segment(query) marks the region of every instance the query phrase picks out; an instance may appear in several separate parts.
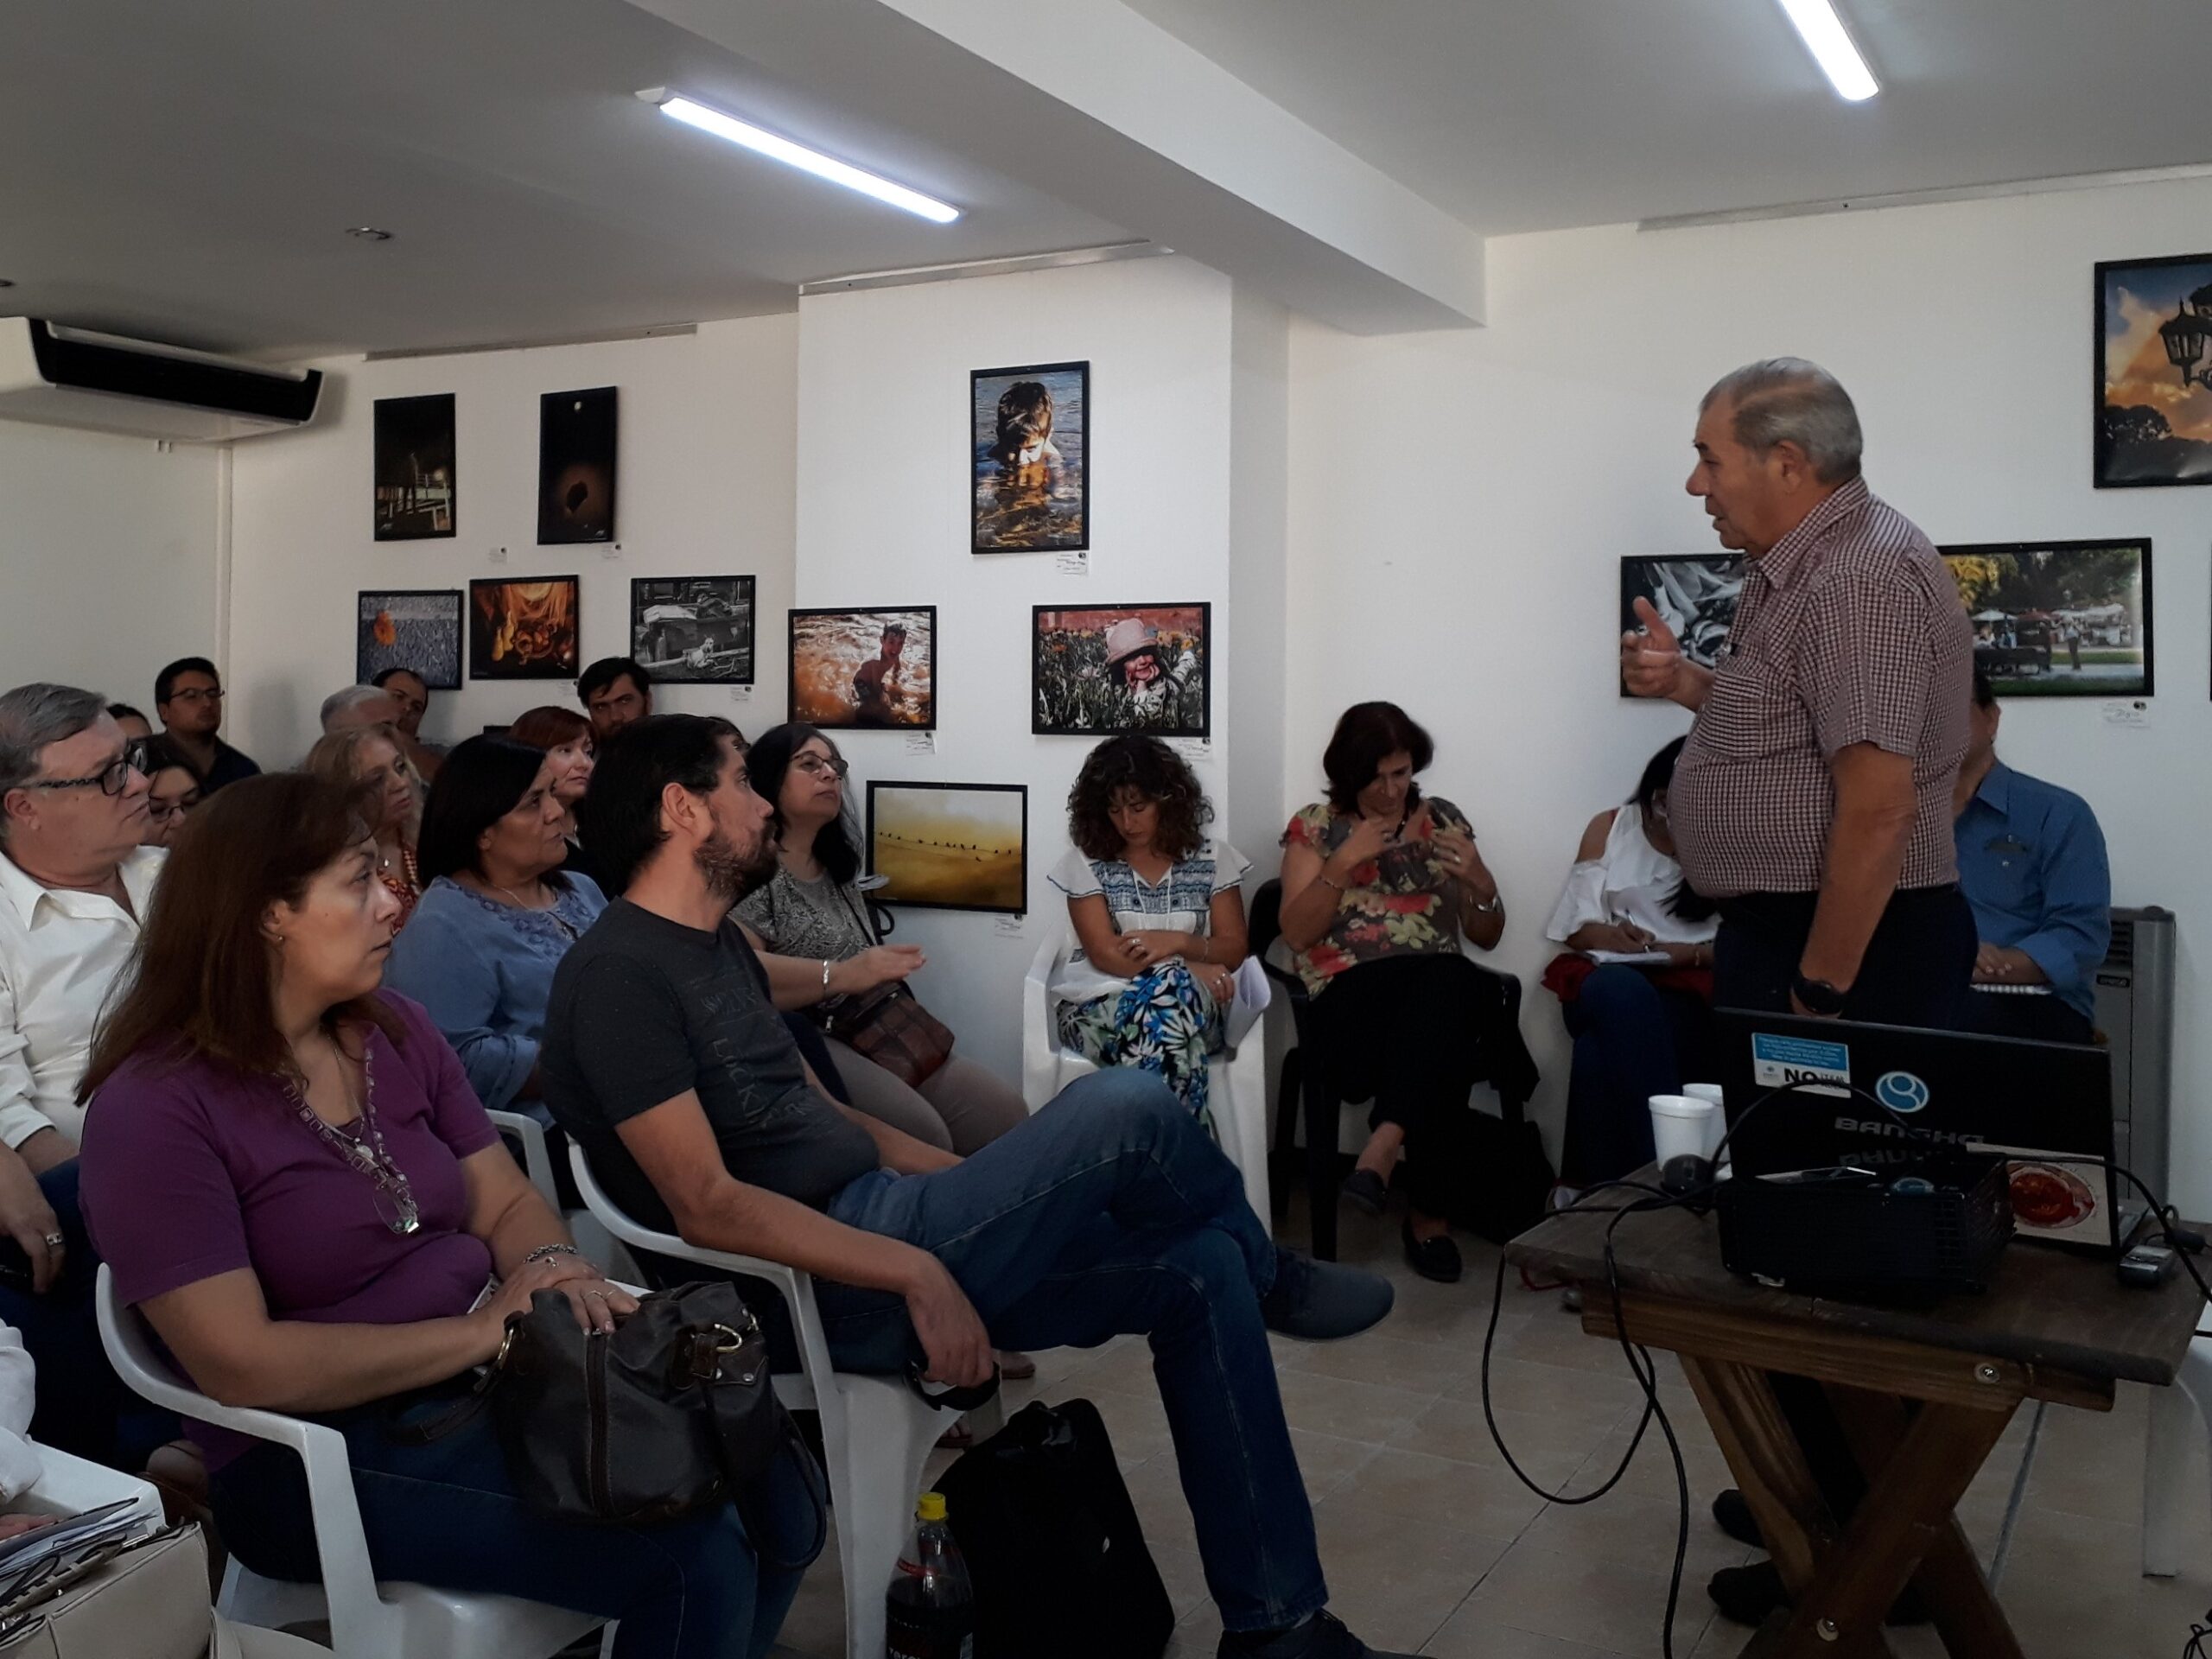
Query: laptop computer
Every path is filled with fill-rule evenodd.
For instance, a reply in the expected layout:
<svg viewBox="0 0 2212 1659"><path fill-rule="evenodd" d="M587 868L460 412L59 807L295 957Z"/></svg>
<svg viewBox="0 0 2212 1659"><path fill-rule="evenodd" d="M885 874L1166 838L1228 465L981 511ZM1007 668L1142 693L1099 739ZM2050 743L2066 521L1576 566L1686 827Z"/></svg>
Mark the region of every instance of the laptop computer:
<svg viewBox="0 0 2212 1659"><path fill-rule="evenodd" d="M1730 1131L1729 1158L1736 1178L1841 1165L1880 1170L1932 1147L1955 1147L2011 1155L2010 1186L2018 1235L2064 1244L2117 1250L2129 1243L2149 1208L2139 1192L2096 1163L2050 1161L2052 1154L2110 1163L2113 1156L2111 1060L2105 1048L1723 1009L1714 1015L1719 1077Z"/></svg>

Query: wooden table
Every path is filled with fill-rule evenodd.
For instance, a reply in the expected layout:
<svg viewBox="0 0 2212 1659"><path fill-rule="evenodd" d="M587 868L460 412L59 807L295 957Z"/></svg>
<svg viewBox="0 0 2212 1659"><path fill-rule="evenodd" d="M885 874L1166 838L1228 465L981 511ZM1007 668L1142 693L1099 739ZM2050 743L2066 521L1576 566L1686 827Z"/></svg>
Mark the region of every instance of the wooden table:
<svg viewBox="0 0 2212 1659"><path fill-rule="evenodd" d="M2120 1288L2110 1262L2017 1241L2008 1248L1989 1293L1910 1310L1860 1306L1757 1286L1721 1266L1717 1219L1675 1209L1623 1217L1614 1236L1622 1321L1631 1341L1676 1352L1792 1599L1743 1649L1745 1657L1888 1656L1882 1617L1908 1580L1919 1585L1948 1653L1980 1659L2017 1659L2024 1651L1986 1582L1953 1510L2024 1399L2110 1410L2117 1380L2171 1384L2188 1347L2204 1300L2185 1273L2154 1293ZM1832 1517L1769 1380L1770 1371L1804 1376L1821 1383L1868 1481L1869 1493L1846 1524ZM1603 1257L1608 1213L1554 1215L1506 1247L1509 1262L1582 1287L1584 1330L1612 1341L1618 1335Z"/></svg>

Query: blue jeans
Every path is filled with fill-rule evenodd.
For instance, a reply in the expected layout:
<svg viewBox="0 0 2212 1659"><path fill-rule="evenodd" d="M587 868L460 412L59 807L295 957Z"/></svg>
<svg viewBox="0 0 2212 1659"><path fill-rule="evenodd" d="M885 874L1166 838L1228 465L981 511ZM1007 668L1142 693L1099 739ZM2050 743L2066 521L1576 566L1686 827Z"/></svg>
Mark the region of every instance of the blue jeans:
<svg viewBox="0 0 2212 1659"><path fill-rule="evenodd" d="M399 1446L387 1435L382 1407L366 1407L325 1418L346 1436L371 1561L377 1578L514 1596L620 1621L613 1651L620 1659L766 1659L796 1592L801 1572L758 1567L744 1526L728 1503L665 1526L620 1528L546 1519L516 1497L488 1414L429 1446ZM213 1506L226 1543L245 1565L267 1577L304 1582L320 1578L303 1470L289 1448L260 1444L215 1473ZM778 1460L764 1486L762 1510L778 1535L772 1554L786 1559L812 1537L813 1512L788 1459ZM418 1408L433 1413L450 1407L449 1397Z"/></svg>
<svg viewBox="0 0 2212 1659"><path fill-rule="evenodd" d="M848 1185L828 1206L834 1219L928 1249L951 1271L1001 1348L1092 1347L1119 1333L1147 1334L1210 1589L1229 1631L1285 1628L1326 1605L1311 1513L1283 1414L1259 1303L1275 1274L1275 1248L1246 1203L1240 1173L1157 1077L1120 1069L1084 1077L1031 1118L950 1169L908 1177L880 1170ZM836 1363L853 1370L897 1371L921 1355L902 1300L893 1294L818 1282L817 1300Z"/></svg>
<svg viewBox="0 0 2212 1659"><path fill-rule="evenodd" d="M1652 1160L1655 1147L1648 1102L1654 1094L1677 1094L1685 1083L1707 1080L1696 1073L1706 1065L1711 1045L1711 1007L1694 992L1660 986L1637 967L1615 963L1599 967L1584 979L1576 999L1561 1005L1565 1022L1574 1041L1560 1175L1570 1185L1582 1186L1618 1179Z"/></svg>

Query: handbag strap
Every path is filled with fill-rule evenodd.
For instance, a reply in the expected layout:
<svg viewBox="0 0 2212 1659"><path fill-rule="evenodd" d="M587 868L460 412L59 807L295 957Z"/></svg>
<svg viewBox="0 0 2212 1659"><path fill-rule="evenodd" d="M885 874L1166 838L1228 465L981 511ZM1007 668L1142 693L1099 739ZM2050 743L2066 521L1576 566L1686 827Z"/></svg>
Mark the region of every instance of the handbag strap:
<svg viewBox="0 0 2212 1659"><path fill-rule="evenodd" d="M385 1437L394 1444L417 1448L450 1437L475 1421L490 1404L491 1395L504 1376L503 1366L524 1314L510 1314L499 1353L482 1371L467 1395L445 1411L417 1421L403 1421L401 1414L420 1402L421 1395L397 1396L382 1402L379 1410L380 1427Z"/></svg>
<svg viewBox="0 0 2212 1659"><path fill-rule="evenodd" d="M932 1393L918 1363L910 1363L905 1376L909 1387L920 1399L933 1408L966 1414L987 1403L999 1393L1001 1379L998 1369L995 1364L990 1379L980 1385L948 1385Z"/></svg>

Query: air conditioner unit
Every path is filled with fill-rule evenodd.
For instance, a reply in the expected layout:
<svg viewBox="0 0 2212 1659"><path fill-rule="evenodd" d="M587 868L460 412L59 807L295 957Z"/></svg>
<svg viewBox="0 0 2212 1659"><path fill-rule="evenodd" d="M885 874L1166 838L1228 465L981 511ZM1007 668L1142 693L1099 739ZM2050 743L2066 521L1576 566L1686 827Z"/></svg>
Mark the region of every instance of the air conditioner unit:
<svg viewBox="0 0 2212 1659"><path fill-rule="evenodd" d="M2172 1202L2168 1188L2171 1111L2176 918L2164 908L2112 908L2109 955L2095 973L2094 1023L2110 1046L2116 1160L2133 1170L2164 1202Z"/></svg>
<svg viewBox="0 0 2212 1659"><path fill-rule="evenodd" d="M276 369L190 350L74 328L28 317L0 318L0 418L175 442L216 442L295 429L310 422L316 409L322 379L321 371Z"/></svg>

